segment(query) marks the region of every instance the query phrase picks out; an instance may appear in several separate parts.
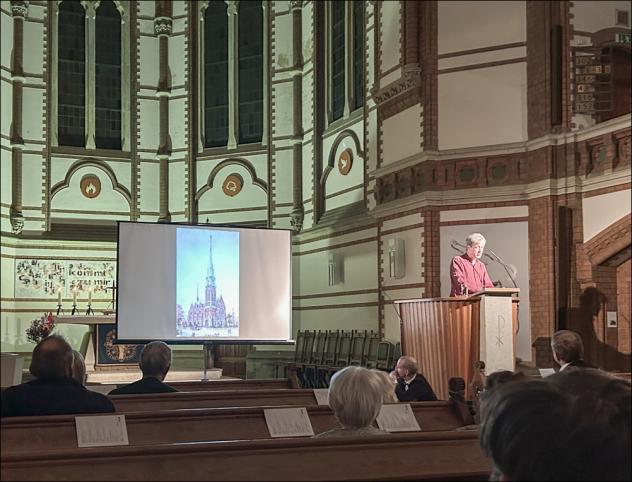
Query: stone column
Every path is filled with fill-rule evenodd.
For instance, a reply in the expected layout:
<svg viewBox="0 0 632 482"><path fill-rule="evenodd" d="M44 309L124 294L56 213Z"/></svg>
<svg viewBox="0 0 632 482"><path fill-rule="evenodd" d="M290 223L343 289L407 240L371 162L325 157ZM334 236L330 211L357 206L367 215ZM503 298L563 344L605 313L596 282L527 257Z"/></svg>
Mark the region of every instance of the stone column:
<svg viewBox="0 0 632 482"><path fill-rule="evenodd" d="M227 146L230 149L236 149L238 141L238 66L238 0L229 0L227 10L228 18L228 30L229 34L228 45L228 100L229 104L228 108L229 118L228 141Z"/></svg>
<svg viewBox="0 0 632 482"><path fill-rule="evenodd" d="M12 121L10 131L10 141L12 156L12 203L10 209L10 223L15 234L21 234L24 224L24 220L22 212L22 152L24 148L24 142L22 137L23 87L24 79L23 62L24 21L28 14L28 1L11 1L11 11L13 18L13 47L11 64L12 68L11 75L13 97L12 102Z"/></svg>
<svg viewBox="0 0 632 482"><path fill-rule="evenodd" d="M344 27L345 33L344 37L345 51L344 79L345 91L343 117L348 117L351 111L352 94L353 86L353 15L352 10L353 6L352 2L345 2Z"/></svg>
<svg viewBox="0 0 632 482"><path fill-rule="evenodd" d="M96 20L96 5L92 2L83 2L85 9L85 39L86 51L85 74L85 132L86 136L85 147L88 149L96 149L95 139L96 119L95 114L96 96L96 65L96 44L95 40Z"/></svg>
<svg viewBox="0 0 632 482"><path fill-rule="evenodd" d="M293 66L292 70L293 80L293 192L293 207L290 217L291 224L295 232L301 232L304 216L302 185L302 143L303 139L302 118L302 65L303 61L302 56L302 0L292 0L290 4L292 15L293 57Z"/></svg>
<svg viewBox="0 0 632 482"><path fill-rule="evenodd" d="M169 160L171 153L171 145L169 135L169 99L171 90L169 68L168 43L172 30L171 6L170 2L157 1L156 6L156 15L154 19L154 32L159 40L159 76L156 94L159 99L159 143L156 157L160 162L159 176L159 222L167 222L171 220L169 209Z"/></svg>

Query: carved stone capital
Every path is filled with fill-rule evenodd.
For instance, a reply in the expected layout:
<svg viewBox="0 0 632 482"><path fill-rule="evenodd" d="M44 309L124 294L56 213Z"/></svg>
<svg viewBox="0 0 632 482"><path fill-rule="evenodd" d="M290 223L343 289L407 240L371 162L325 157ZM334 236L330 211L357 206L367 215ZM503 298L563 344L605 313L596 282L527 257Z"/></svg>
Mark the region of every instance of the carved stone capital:
<svg viewBox="0 0 632 482"><path fill-rule="evenodd" d="M17 210L12 206L9 213L10 223L12 228L12 232L17 235L21 234L24 226L24 218L21 211Z"/></svg>
<svg viewBox="0 0 632 482"><path fill-rule="evenodd" d="M294 11L293 10L302 8L302 0L291 0L290 3L290 10Z"/></svg>
<svg viewBox="0 0 632 482"><path fill-rule="evenodd" d="M404 70L401 78L380 89L372 89L371 94L375 102L378 106L389 100L410 90L421 86L421 69L416 63L408 66L404 66Z"/></svg>
<svg viewBox="0 0 632 482"><path fill-rule="evenodd" d="M290 215L290 220L292 228L296 233L299 233L302 229L303 222L304 218L304 214L302 210L293 210Z"/></svg>
<svg viewBox="0 0 632 482"><path fill-rule="evenodd" d="M11 10L13 17L18 17L24 19L28 16L28 11L29 1L11 0Z"/></svg>
<svg viewBox="0 0 632 482"><path fill-rule="evenodd" d="M156 36L160 36L164 35L166 36L170 36L172 32L172 19L167 17L156 17L154 20L154 32Z"/></svg>
<svg viewBox="0 0 632 482"><path fill-rule="evenodd" d="M237 15L238 11L238 0L229 0L228 3L227 7L227 11L228 15Z"/></svg>

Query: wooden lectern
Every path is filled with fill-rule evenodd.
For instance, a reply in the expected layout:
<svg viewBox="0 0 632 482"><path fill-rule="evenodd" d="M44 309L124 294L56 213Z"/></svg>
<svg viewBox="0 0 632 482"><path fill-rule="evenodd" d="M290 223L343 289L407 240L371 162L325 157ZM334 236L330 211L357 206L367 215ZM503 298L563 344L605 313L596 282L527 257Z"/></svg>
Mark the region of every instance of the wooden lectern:
<svg viewBox="0 0 632 482"><path fill-rule="evenodd" d="M468 386L474 373L474 363L479 360L485 362L485 374L500 370L515 370L515 336L518 325L518 288L488 288L469 296L405 300L395 301L401 320L401 334L402 354L415 357L419 363L420 369L431 385L439 399L448 400L448 379L454 377L462 377Z"/></svg>

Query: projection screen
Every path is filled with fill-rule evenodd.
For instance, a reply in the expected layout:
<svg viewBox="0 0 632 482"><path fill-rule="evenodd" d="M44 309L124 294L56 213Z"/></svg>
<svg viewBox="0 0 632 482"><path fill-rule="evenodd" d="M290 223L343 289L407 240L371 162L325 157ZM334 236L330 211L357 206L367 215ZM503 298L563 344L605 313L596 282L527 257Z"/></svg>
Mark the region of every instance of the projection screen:
<svg viewBox="0 0 632 482"><path fill-rule="evenodd" d="M118 256L116 317L118 341L128 343L162 340L172 343L200 343L213 340L225 343L289 343L291 335L291 231L283 230L126 222L120 222L118 232Z"/></svg>

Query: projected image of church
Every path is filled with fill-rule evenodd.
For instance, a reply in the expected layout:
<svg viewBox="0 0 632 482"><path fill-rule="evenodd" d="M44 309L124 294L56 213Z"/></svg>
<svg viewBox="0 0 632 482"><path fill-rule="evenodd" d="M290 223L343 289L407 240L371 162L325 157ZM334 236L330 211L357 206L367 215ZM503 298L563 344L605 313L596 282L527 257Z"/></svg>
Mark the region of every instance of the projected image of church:
<svg viewBox="0 0 632 482"><path fill-rule="evenodd" d="M177 228L177 294L176 317L176 336L185 338L206 337L235 337L239 335L239 232L216 230L211 231L192 228Z"/></svg>

